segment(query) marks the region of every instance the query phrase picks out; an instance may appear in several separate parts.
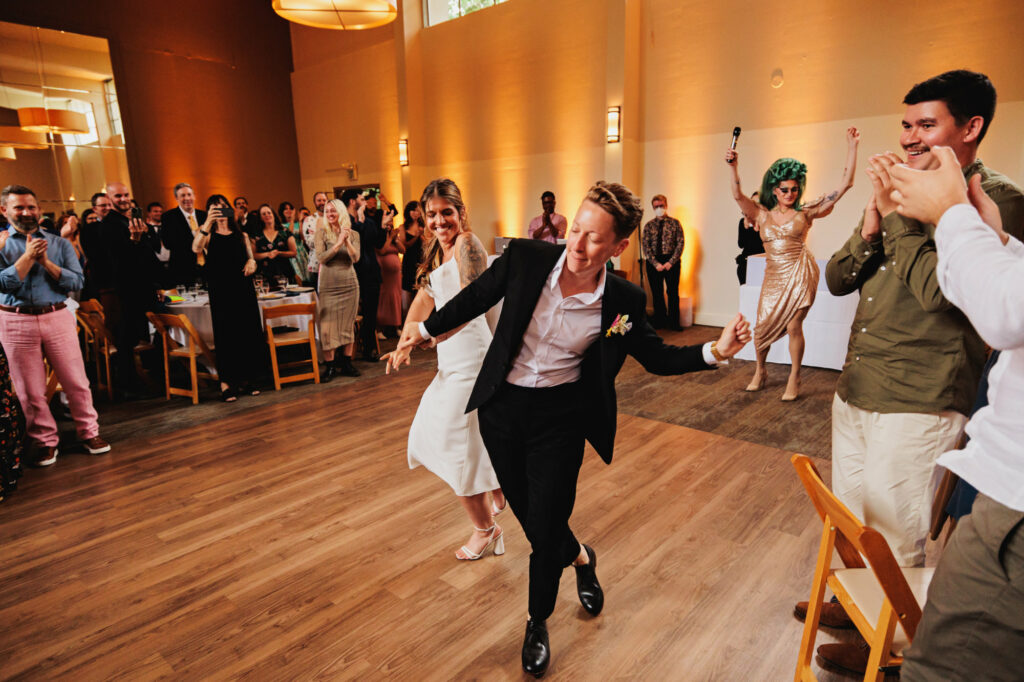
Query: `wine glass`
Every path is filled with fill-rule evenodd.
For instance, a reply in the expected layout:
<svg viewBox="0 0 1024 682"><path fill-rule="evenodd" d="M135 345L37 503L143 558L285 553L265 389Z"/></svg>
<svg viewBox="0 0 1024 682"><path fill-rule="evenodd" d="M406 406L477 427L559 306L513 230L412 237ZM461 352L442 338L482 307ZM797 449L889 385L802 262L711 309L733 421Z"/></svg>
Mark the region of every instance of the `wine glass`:
<svg viewBox="0 0 1024 682"><path fill-rule="evenodd" d="M264 281L262 275L255 275L253 278L254 285L259 295L264 295Z"/></svg>
<svg viewBox="0 0 1024 682"><path fill-rule="evenodd" d="M276 276L276 282L279 289L283 291L287 288L288 282L288 278L282 275Z"/></svg>

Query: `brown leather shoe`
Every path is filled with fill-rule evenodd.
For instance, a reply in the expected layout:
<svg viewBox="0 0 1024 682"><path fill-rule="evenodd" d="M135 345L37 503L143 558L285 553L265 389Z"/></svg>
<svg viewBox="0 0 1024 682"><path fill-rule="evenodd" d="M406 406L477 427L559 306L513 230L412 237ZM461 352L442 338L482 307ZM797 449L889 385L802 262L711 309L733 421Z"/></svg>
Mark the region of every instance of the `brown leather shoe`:
<svg viewBox="0 0 1024 682"><path fill-rule="evenodd" d="M43 467L53 465L56 461L58 453L58 446L46 446L37 444L31 451L30 460L30 464L37 467Z"/></svg>
<svg viewBox="0 0 1024 682"><path fill-rule="evenodd" d="M82 445L88 453L94 455L105 454L111 450L110 444L98 436L82 441Z"/></svg>
<svg viewBox="0 0 1024 682"><path fill-rule="evenodd" d="M834 602L824 602L822 608L819 623L822 626L837 629L851 629L855 626L850 618L849 618L841 604ZM803 601L797 603L794 609L794 616L801 621L805 621L808 609L808 601Z"/></svg>
<svg viewBox="0 0 1024 682"><path fill-rule="evenodd" d="M863 676L866 670L869 658L870 650L866 642L861 641L860 643L853 643L847 642L823 644L816 649L823 668L841 671Z"/></svg>

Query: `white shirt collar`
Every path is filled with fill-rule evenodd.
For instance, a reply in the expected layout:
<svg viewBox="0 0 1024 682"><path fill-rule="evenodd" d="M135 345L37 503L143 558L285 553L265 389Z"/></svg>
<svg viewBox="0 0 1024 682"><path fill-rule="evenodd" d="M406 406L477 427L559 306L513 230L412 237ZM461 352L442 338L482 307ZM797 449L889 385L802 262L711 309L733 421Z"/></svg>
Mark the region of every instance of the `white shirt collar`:
<svg viewBox="0 0 1024 682"><path fill-rule="evenodd" d="M593 292L587 292L576 294L566 298L574 298L586 305L592 304L601 299L603 296L606 281L607 269L602 267L597 286ZM558 290L558 281L567 257L567 247L563 251L550 274L547 283L548 288L554 291ZM560 290L556 292L561 296Z"/></svg>

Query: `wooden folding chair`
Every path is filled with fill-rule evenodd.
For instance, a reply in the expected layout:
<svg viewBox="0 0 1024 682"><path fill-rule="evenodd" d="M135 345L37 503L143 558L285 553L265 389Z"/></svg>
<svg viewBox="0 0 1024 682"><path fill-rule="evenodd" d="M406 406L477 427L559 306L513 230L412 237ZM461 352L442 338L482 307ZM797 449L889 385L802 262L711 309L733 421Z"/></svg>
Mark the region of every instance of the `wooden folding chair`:
<svg viewBox="0 0 1024 682"><path fill-rule="evenodd" d="M360 332L364 319L362 314L356 314L355 327L354 332L358 349L364 354L368 352L362 341L362 336ZM380 354L380 341L376 334L376 330L374 330L374 335L375 349L378 355Z"/></svg>
<svg viewBox="0 0 1024 682"><path fill-rule="evenodd" d="M213 350L200 336L188 318L184 315L158 314L147 311L147 317L154 326L162 338L166 399L170 400L172 395L191 397L193 404L199 404L198 379L203 379L219 382ZM190 388L181 388L172 386L170 380L169 361L172 357L188 362L190 381ZM180 329L187 340L187 344L180 343L171 336L170 329ZM203 360L208 371L199 370L199 360Z"/></svg>
<svg viewBox="0 0 1024 682"><path fill-rule="evenodd" d="M848 615L871 648L864 680L882 681L887 673L894 671L903 663L902 652L913 640L934 568L901 568L884 538L878 531L864 525L826 486L809 457L794 454L791 461L823 522L823 530L794 680L798 682L817 679L811 668L825 587L831 588ZM847 568L830 569L834 551L839 553ZM861 556L868 562L865 568Z"/></svg>
<svg viewBox="0 0 1024 682"><path fill-rule="evenodd" d="M281 384L313 379L315 383L320 384L319 366L316 346L315 327L317 307L316 303L272 305L262 310L271 360L275 390L281 390ZM307 331L275 332L271 320L292 316L310 316ZM278 362L277 347L298 345L309 344L311 359L282 363ZM279 369L306 365L308 362L312 367L310 372L300 374L281 376Z"/></svg>

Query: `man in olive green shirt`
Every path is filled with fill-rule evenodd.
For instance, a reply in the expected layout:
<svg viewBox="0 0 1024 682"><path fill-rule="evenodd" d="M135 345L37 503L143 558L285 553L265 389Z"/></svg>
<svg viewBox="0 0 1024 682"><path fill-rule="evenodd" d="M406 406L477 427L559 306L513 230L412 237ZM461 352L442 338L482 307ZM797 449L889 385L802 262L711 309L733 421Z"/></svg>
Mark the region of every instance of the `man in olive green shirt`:
<svg viewBox="0 0 1024 682"><path fill-rule="evenodd" d="M900 158L890 154L872 158L870 174L875 190L859 226L845 245L833 255L826 269L826 282L834 296L859 291L861 296L851 332L848 353L833 402L833 489L843 502L867 524L883 533L901 566L922 566L936 473L934 461L944 451L955 447L974 401L986 353L985 345L965 316L942 295L936 276L935 226L902 217L896 213L886 169ZM925 169L934 166L931 146L950 146L955 151L966 178L980 173L984 191L998 204L1006 231L1018 237L1024 236L1024 193L1006 177L984 166L976 153L995 111L995 90L986 76L968 71L951 71L918 84L907 94L901 142L911 168Z"/></svg>

